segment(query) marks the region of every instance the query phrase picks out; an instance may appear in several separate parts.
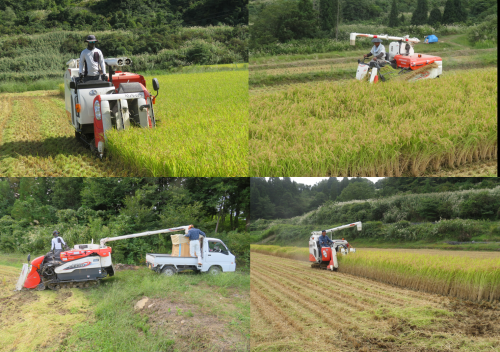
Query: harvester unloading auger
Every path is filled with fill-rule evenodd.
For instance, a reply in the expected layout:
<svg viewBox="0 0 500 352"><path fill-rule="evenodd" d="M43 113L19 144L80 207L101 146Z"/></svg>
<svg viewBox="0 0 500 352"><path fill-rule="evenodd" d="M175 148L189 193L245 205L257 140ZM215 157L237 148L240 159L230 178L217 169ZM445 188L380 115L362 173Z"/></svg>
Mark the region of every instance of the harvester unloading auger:
<svg viewBox="0 0 500 352"><path fill-rule="evenodd" d="M313 268L325 269L335 271L338 269L337 253L339 252L344 255L350 252L355 252L355 249L351 247L346 240L331 240L334 242L328 247L321 247L319 240L322 235L322 231L312 231L309 243L309 261L314 263L310 266ZM356 222L350 224L344 225L326 230L326 233L329 233L353 227L357 227L358 232L362 230L362 222Z"/></svg>
<svg viewBox="0 0 500 352"><path fill-rule="evenodd" d="M174 228L159 230L108 238L101 239L99 244L78 244L72 249L62 252L56 257L53 252L48 252L45 256L41 256L30 262L30 255L28 255L28 264L23 264L22 271L16 286L16 290L30 289L43 290L46 288L57 290L61 288L88 287L97 285L102 278L115 275L111 257L112 247L106 246L106 242L125 239L186 230L189 226L181 226Z"/></svg>
<svg viewBox="0 0 500 352"><path fill-rule="evenodd" d="M358 67L356 75L356 80L362 80L369 79L369 83L376 83L378 80L385 81L390 77L394 70L399 70L396 75L407 81L413 81L422 79L437 78L442 74L442 58L437 56L414 53L414 45L421 41L417 38L409 38L409 36L399 37L384 35L378 35L354 33L350 33L350 44L355 45L356 36L363 37L395 40L389 44L389 50L386 54L383 64L373 63L372 66L364 61L358 60Z"/></svg>
<svg viewBox="0 0 500 352"><path fill-rule="evenodd" d="M71 124L75 129L76 138L97 153L99 157L103 157L107 137L106 132L112 129L122 130L127 129L134 125L146 128L154 128L156 124L153 106L157 97L159 88L158 80L154 78L152 83L157 95L153 96L146 88L146 83L143 75L127 72L113 71L113 67L129 66L133 62L128 58L109 58L103 60L109 69L109 81L97 80L92 80L82 83L79 78L79 59L72 59L67 62L68 68L64 75L65 99L66 112Z"/></svg>

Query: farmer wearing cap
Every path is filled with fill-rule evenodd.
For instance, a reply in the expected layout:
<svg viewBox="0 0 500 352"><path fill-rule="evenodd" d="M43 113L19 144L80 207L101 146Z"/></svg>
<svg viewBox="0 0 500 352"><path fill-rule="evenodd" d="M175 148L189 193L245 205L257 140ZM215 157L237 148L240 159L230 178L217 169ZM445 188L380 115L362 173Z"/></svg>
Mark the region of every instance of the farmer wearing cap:
<svg viewBox="0 0 500 352"><path fill-rule="evenodd" d="M59 237L59 233L56 229L53 233L54 238L52 240L52 244L51 249L56 257L60 257L59 256L62 251L62 245L64 245L66 249L67 248L68 248L62 237Z"/></svg>
<svg viewBox="0 0 500 352"><path fill-rule="evenodd" d="M79 71L80 81L86 82L92 80L98 80L100 76L103 81L107 81L108 79L106 75L104 59L101 51L94 46L98 41L94 35L88 35L85 41L88 43L88 47L82 51L80 58Z"/></svg>
<svg viewBox="0 0 500 352"><path fill-rule="evenodd" d="M206 237L205 233L198 229L194 228L193 224L188 226L188 232L184 235L190 239L190 256L193 257L197 256L198 260L198 265L202 265L201 259L200 240L200 235L201 235Z"/></svg>
<svg viewBox="0 0 500 352"><path fill-rule="evenodd" d="M386 53L384 45L382 44L382 40L378 38L374 38L372 41L374 44L369 54L364 55L365 58L369 57L373 55L374 56L372 61L370 62L370 66L373 67L377 62L380 66L380 64L385 62L385 57Z"/></svg>
<svg viewBox="0 0 500 352"><path fill-rule="evenodd" d="M319 238L319 241L318 241L321 248L326 247L330 247L331 244L333 244L333 241L328 238L330 237L326 236L326 231L324 230L322 230L322 234Z"/></svg>

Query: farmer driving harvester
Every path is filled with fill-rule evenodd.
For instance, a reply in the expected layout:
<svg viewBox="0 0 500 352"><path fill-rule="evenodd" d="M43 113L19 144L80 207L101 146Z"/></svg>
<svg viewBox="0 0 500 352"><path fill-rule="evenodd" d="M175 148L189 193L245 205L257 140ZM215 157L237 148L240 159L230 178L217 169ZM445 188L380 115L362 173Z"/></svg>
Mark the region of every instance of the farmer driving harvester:
<svg viewBox="0 0 500 352"><path fill-rule="evenodd" d="M376 63L380 65L380 64L384 63L386 53L384 45L382 44L382 40L378 38L374 38L371 42L375 44L374 45L371 50L368 54L364 55L365 58L369 57L373 55L374 57L372 61L370 61L370 67L375 67Z"/></svg>
<svg viewBox="0 0 500 352"><path fill-rule="evenodd" d="M88 43L88 47L82 51L80 58L79 71L80 82L86 82L92 80L98 80L100 76L103 81L107 81L109 79L106 75L105 65L103 56L101 51L94 46L98 41L94 35L88 35L85 41Z"/></svg>
<svg viewBox="0 0 500 352"><path fill-rule="evenodd" d="M54 238L52 240L51 250L53 251L55 256L58 257L59 255L62 251L62 247L64 244L64 246L67 250L68 247L62 238L62 237L59 236L59 233L56 229L53 233Z"/></svg>
<svg viewBox="0 0 500 352"><path fill-rule="evenodd" d="M330 245L334 243L333 242L327 235L326 237L326 230L322 230L322 234L323 235L319 236L318 242L321 247L321 248L326 247L330 247Z"/></svg>

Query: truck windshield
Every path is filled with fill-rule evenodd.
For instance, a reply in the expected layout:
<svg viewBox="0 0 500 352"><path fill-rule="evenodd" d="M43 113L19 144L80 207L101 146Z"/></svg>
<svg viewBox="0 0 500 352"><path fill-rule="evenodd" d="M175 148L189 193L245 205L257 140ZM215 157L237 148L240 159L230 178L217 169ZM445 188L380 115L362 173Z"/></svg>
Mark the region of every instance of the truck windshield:
<svg viewBox="0 0 500 352"><path fill-rule="evenodd" d="M227 255L228 253L228 251L224 244L220 242L216 241L210 241L208 242L209 252L217 252L222 253Z"/></svg>

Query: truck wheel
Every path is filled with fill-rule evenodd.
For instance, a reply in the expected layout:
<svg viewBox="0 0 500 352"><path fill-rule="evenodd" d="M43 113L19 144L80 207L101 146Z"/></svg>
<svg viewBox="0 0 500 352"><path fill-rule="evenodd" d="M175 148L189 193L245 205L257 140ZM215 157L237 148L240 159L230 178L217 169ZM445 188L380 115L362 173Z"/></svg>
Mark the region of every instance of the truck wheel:
<svg viewBox="0 0 500 352"><path fill-rule="evenodd" d="M222 269L218 266L212 266L208 271L208 273L215 276L216 275L220 274L222 271Z"/></svg>
<svg viewBox="0 0 500 352"><path fill-rule="evenodd" d="M176 274L177 272L176 268L172 266L168 266L162 269L162 274L166 276L172 276Z"/></svg>

